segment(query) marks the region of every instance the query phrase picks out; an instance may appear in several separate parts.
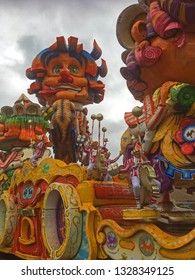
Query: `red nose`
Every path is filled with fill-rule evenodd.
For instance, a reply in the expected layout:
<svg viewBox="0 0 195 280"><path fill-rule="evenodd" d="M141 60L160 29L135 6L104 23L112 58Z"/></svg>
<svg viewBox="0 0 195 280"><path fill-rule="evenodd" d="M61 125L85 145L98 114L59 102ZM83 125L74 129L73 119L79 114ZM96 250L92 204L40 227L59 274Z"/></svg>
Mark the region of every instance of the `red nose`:
<svg viewBox="0 0 195 280"><path fill-rule="evenodd" d="M60 75L59 82L63 83L64 82L72 83L73 82L73 78L71 77L70 73L67 69L63 69L60 71Z"/></svg>

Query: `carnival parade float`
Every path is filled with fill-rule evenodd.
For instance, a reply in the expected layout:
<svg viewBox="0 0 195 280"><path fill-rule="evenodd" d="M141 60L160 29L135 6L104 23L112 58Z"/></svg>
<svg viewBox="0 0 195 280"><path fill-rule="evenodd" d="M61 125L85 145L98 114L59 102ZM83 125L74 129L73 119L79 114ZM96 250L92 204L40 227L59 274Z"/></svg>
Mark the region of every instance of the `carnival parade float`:
<svg viewBox="0 0 195 280"><path fill-rule="evenodd" d="M195 60L195 2L190 0L139 0L137 4L129 6L119 15L116 28L117 39L123 48L121 74L126 81L129 92L141 103L130 112L125 112L124 117L127 127L120 139L120 152L112 160L107 145L107 128L102 127L103 115L99 114L88 117L87 105L101 102L104 98L105 86L99 77L104 78L107 74L107 65L104 59L97 63L103 53L95 40L91 52L86 51L76 37L58 37L54 44L38 53L25 75L32 81L27 93L36 95L39 104L33 102L23 93L12 106L2 106L0 116L0 253L6 253L24 259L72 259L76 260L97 259L133 260L170 259L195 259L195 80L194 76ZM123 165L116 163L121 156ZM97 124L97 138L93 129Z"/></svg>

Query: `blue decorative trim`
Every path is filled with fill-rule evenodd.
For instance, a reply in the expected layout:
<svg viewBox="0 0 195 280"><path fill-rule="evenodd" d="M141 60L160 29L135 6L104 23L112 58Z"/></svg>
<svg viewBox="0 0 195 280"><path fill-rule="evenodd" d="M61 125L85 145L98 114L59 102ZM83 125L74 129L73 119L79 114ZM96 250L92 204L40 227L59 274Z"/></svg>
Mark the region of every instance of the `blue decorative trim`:
<svg viewBox="0 0 195 280"><path fill-rule="evenodd" d="M156 156L155 159L160 160L166 163L167 165L167 167L165 171L166 175L172 178L176 177L175 176L175 172L177 172L181 174L181 179L193 180L191 179L193 179L192 175L195 174L195 169L183 169L176 167L173 165L167 160L164 157L160 156Z"/></svg>

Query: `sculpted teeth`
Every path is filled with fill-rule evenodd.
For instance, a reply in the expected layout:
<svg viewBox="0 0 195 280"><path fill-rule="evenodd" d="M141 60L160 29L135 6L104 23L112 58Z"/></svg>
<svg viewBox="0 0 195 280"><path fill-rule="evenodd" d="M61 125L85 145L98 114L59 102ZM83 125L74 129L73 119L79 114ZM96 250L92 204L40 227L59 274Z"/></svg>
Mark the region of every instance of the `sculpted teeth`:
<svg viewBox="0 0 195 280"><path fill-rule="evenodd" d="M51 90L61 89L65 89L74 91L79 92L81 91L81 87L77 88L69 86L63 85L59 85L55 87L50 87Z"/></svg>

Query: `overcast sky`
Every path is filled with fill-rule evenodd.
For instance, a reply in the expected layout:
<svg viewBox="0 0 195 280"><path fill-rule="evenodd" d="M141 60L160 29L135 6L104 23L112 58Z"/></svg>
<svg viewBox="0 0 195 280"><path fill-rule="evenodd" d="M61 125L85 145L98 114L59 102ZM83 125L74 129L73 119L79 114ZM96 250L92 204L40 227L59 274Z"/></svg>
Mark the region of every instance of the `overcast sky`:
<svg viewBox="0 0 195 280"><path fill-rule="evenodd" d="M22 93L26 94L33 102L37 102L36 98L27 93L27 89L31 82L25 75L26 68L30 67L33 59L39 52L53 44L58 36L63 36L66 38L73 36L78 37L79 43L83 43L84 49L91 53L93 41L95 38L103 52L102 57L106 60L108 67L108 73L106 77L101 79L106 85L105 99L99 105L88 105L89 112L88 117L90 119L91 114L103 113L104 119L101 125L107 127L108 146L114 158L120 149L120 138L123 132L127 127L123 120L124 112L131 111L133 107L139 104L133 98L127 88L125 82L120 73L120 69L123 65L121 58L121 54L123 49L119 44L116 37L116 24L119 14L128 6L138 1L136 0L58 0L53 1L49 0L0 0L0 86L0 92L1 96L0 103L0 107L7 105L12 105ZM102 62L99 59L98 66Z"/></svg>

